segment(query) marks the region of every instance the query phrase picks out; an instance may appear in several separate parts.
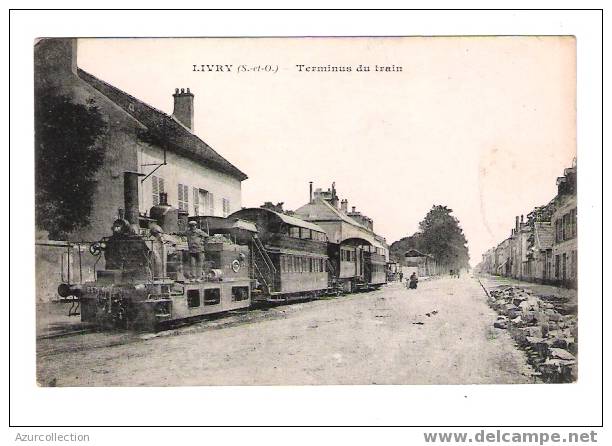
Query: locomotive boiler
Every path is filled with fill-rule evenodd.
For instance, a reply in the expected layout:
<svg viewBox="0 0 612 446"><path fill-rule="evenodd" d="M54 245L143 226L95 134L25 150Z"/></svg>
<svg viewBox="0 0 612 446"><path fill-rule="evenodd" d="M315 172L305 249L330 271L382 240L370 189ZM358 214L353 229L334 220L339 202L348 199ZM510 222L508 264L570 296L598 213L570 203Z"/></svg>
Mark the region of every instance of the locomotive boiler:
<svg viewBox="0 0 612 446"><path fill-rule="evenodd" d="M60 284L58 294L63 297L73 296L79 300L82 322L93 322L99 325L132 328L153 328L168 322L249 307L251 302L251 285L249 275L249 247L235 243L224 235L210 235L200 228L197 221L188 222L187 216L168 204L166 194L160 194L160 203L151 209L147 218L139 216L138 193L139 172L124 172L124 208L112 225L111 235L91 245L90 252L104 262L104 268L94 268L95 280L78 285Z"/></svg>

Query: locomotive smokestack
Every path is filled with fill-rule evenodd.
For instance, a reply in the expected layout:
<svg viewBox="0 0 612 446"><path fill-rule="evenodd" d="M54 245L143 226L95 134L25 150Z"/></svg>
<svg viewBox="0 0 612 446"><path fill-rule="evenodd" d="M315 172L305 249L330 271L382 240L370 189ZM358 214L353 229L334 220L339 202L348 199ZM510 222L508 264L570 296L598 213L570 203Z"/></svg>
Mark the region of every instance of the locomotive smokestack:
<svg viewBox="0 0 612 446"><path fill-rule="evenodd" d="M132 225L139 226L139 207L138 184L139 177L144 175L138 172L126 171L124 174L124 205L125 219Z"/></svg>

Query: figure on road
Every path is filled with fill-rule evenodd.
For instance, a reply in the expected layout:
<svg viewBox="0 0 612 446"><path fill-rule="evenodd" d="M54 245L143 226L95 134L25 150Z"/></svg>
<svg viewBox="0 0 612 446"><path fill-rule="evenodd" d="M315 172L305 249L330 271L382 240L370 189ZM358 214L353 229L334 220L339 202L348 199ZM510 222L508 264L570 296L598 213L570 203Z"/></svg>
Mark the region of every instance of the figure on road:
<svg viewBox="0 0 612 446"><path fill-rule="evenodd" d="M418 281L418 277L416 274L416 272L413 272L409 279L409 286L408 284L409 289L416 289L417 287Z"/></svg>

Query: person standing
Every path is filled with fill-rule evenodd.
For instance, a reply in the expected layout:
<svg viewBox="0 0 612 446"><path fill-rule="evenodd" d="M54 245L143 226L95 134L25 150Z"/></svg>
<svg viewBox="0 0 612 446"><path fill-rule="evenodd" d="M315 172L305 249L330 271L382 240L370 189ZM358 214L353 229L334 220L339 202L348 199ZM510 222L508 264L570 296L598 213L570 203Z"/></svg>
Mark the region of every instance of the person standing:
<svg viewBox="0 0 612 446"><path fill-rule="evenodd" d="M190 221L187 233L188 251L190 268L189 277L193 280L201 278L203 272L204 258L204 254L203 250L205 241L208 236L208 234L198 228L196 221Z"/></svg>
<svg viewBox="0 0 612 446"><path fill-rule="evenodd" d="M417 272L413 272L410 277L409 280L409 289L416 289L417 287L418 281L418 277L416 273Z"/></svg>

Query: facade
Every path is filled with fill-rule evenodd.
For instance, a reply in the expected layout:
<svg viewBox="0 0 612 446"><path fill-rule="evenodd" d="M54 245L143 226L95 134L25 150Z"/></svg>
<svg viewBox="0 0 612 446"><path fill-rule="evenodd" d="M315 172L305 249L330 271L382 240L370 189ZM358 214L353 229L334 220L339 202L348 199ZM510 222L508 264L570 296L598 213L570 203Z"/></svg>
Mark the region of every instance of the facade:
<svg viewBox="0 0 612 446"><path fill-rule="evenodd" d="M557 195L547 204L534 209L527 215L527 221L517 216L510 237L483 254L482 260L478 267L480 272L509 277L521 280L560 285L573 288L577 287L578 269L577 242L577 187L576 183L577 169L575 164L570 168L564 169L564 176L557 178Z"/></svg>
<svg viewBox="0 0 612 446"><path fill-rule="evenodd" d="M347 200L340 201L334 183L326 192L321 189L313 190L310 182L310 199L308 203L295 210L295 215L304 220L312 222L324 230L329 241L328 252L330 267L346 289L349 290L361 283L383 283L386 279L386 264L389 260L389 248L385 239L374 232L372 219L357 211L354 206L349 213Z"/></svg>
<svg viewBox="0 0 612 446"><path fill-rule="evenodd" d="M551 225L554 231L554 244L552 250L552 256L553 267L552 276L554 282L570 287L576 287L578 275L577 240L577 207L576 184L576 167L565 169L564 176L557 179L558 192L555 202L555 210L551 218Z"/></svg>
<svg viewBox="0 0 612 446"><path fill-rule="evenodd" d="M496 267L495 265L496 261L496 256L495 254L496 248L491 248L482 254L482 259L480 263L480 271L484 272L488 274L494 274Z"/></svg>
<svg viewBox="0 0 612 446"><path fill-rule="evenodd" d="M518 278L520 280L528 280L530 276L529 266L527 257L528 249L528 241L531 234L531 229L528 224L524 221L524 217L522 214L519 219L517 215L515 222L515 227L510 238L510 246L511 252L510 261L510 265L512 277Z"/></svg>
<svg viewBox="0 0 612 446"><path fill-rule="evenodd" d="M350 239L360 239L366 242L376 254L384 256L385 261L389 261L389 250L385 238L375 233L373 229L373 220L357 211L354 205L349 213L347 200L339 200L334 182L331 188L326 191L320 189L311 192L311 199L309 203L295 210L297 216L305 220L314 222L325 230L329 241L338 244Z"/></svg>
<svg viewBox="0 0 612 446"><path fill-rule="evenodd" d="M93 197L93 207L89 226L70 235L70 240L97 240L108 233L123 201L123 172L134 171L143 174L139 183L139 210L142 217L146 217L151 206L159 203L161 193L167 194L169 203L190 215L226 216L241 208L241 183L248 177L214 150L195 134L193 126L194 108L194 94L188 89L176 89L173 95L174 109L172 116L160 111L77 67L76 52L76 39L43 39L35 45L35 95L52 94L67 96L75 104L95 104L107 122L107 130L101 141L105 151L104 163L95 176L98 185Z"/></svg>
<svg viewBox="0 0 612 446"><path fill-rule="evenodd" d="M511 247L512 239L509 237L501 243L495 248L495 252L494 267L493 274L501 275L507 277L511 276L512 267L511 258Z"/></svg>
<svg viewBox="0 0 612 446"><path fill-rule="evenodd" d="M402 262L403 272L411 274L414 270L419 277L428 277L439 273L437 264L435 260L432 256L421 252L415 249L409 249L403 256Z"/></svg>
<svg viewBox="0 0 612 446"><path fill-rule="evenodd" d="M531 274L530 279L540 283L546 283L551 281L552 277L552 259L553 233L551 223L546 221L542 222L534 222L534 226L528 254Z"/></svg>

